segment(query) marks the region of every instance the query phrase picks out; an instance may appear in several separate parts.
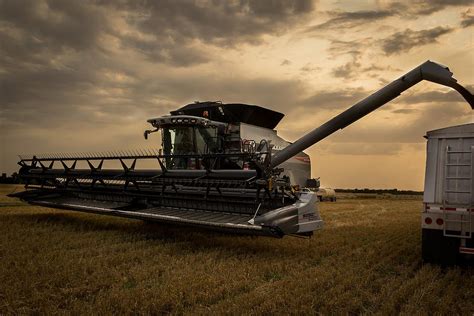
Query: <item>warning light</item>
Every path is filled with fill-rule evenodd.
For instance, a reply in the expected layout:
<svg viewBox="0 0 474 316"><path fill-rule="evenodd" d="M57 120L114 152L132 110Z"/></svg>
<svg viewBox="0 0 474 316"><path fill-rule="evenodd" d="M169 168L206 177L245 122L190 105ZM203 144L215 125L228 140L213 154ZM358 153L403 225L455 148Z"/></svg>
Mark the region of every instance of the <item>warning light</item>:
<svg viewBox="0 0 474 316"><path fill-rule="evenodd" d="M426 217L425 219L425 223L429 225L432 223L432 219L430 217Z"/></svg>

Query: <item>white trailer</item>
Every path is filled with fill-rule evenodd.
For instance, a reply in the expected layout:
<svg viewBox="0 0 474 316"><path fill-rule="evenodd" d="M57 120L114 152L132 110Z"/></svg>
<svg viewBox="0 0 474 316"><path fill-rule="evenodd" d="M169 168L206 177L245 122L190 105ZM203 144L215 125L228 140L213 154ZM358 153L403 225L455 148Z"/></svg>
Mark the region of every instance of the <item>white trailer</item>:
<svg viewBox="0 0 474 316"><path fill-rule="evenodd" d="M427 155L422 220L422 255L425 262L445 264L455 264L466 259L471 260L474 255L473 230L474 226L473 206L474 202L473 194L474 184L473 166L474 156L474 124L467 124L434 130L427 132Z"/></svg>
<svg viewBox="0 0 474 316"><path fill-rule="evenodd" d="M316 191L319 201L327 201L336 202L336 193L334 189L330 188L318 188L318 190Z"/></svg>

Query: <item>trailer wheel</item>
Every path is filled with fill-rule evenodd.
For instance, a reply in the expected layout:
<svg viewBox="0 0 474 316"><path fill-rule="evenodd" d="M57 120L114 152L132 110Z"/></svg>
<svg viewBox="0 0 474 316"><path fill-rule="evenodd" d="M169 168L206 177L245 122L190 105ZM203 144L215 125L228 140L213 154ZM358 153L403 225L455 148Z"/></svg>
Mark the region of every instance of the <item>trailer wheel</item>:
<svg viewBox="0 0 474 316"><path fill-rule="evenodd" d="M422 257L424 262L427 263L439 264L445 266L454 265L459 262L459 250L460 240L457 238L449 237L445 237L442 230L422 229Z"/></svg>

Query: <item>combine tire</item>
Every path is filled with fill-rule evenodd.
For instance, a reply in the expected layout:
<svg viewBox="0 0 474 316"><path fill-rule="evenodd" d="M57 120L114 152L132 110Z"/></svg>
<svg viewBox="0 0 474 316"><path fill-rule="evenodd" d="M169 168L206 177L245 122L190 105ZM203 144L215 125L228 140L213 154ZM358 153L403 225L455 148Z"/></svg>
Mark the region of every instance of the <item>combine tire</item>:
<svg viewBox="0 0 474 316"><path fill-rule="evenodd" d="M454 265L459 263L459 250L460 240L457 238L449 237L445 237L442 230L422 229L422 254L423 262L428 263L438 264L443 266L447 266Z"/></svg>

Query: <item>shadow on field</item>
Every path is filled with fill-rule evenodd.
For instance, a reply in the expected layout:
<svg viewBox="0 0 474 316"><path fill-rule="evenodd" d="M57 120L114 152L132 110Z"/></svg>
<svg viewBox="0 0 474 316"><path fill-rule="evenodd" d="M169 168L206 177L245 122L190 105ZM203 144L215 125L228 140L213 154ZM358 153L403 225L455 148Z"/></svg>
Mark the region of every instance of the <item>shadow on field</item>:
<svg viewBox="0 0 474 316"><path fill-rule="evenodd" d="M268 263L277 262L283 258L289 262L293 260L301 260L304 252L305 260L311 257L310 261L317 265L321 265L324 261L343 260L348 256L357 261L366 257L369 252L377 259L379 267L374 270L389 269L388 273L392 273L393 267L409 267L414 270L419 270L422 266L419 232L406 227L402 225L398 227L391 226L392 230L389 234L385 225L374 227L340 227L325 231L317 232L315 238L304 240L288 237L281 239L259 236L248 236L193 227L173 225L109 216L64 211L55 213L18 214L7 214L1 215L2 222L7 225L10 223L23 226L27 225L48 230L52 234L65 232L80 237L80 233L96 233L98 238L107 243L128 242L141 247L143 242L152 246L159 244L171 246L175 255L194 255L199 253L220 252L227 258L241 258L263 260ZM466 263L460 266L465 267Z"/></svg>
<svg viewBox="0 0 474 316"><path fill-rule="evenodd" d="M221 250L227 250L231 253L241 253L275 254L275 251L282 252L290 256L298 254L300 250L286 247L282 250L280 239L262 236L250 236L239 234L182 225L171 225L155 222L147 222L140 220L93 214L62 212L58 213L16 214L7 214L0 216L4 222L19 222L23 225L46 225L50 227L52 235L56 230L81 233L98 232L113 233L113 238L119 238L125 241L139 242L144 241L155 241L168 244L174 244L178 247L189 249L190 247L194 251L205 250L217 247Z"/></svg>
<svg viewBox="0 0 474 316"><path fill-rule="evenodd" d="M14 214L2 215L2 219L5 221L25 221L30 222L33 224L45 224L53 226L62 226L72 231L79 231L83 232L92 231L109 231L117 229L116 225L105 223L107 222L97 221L82 217L78 214L58 213L40 213L36 214Z"/></svg>

